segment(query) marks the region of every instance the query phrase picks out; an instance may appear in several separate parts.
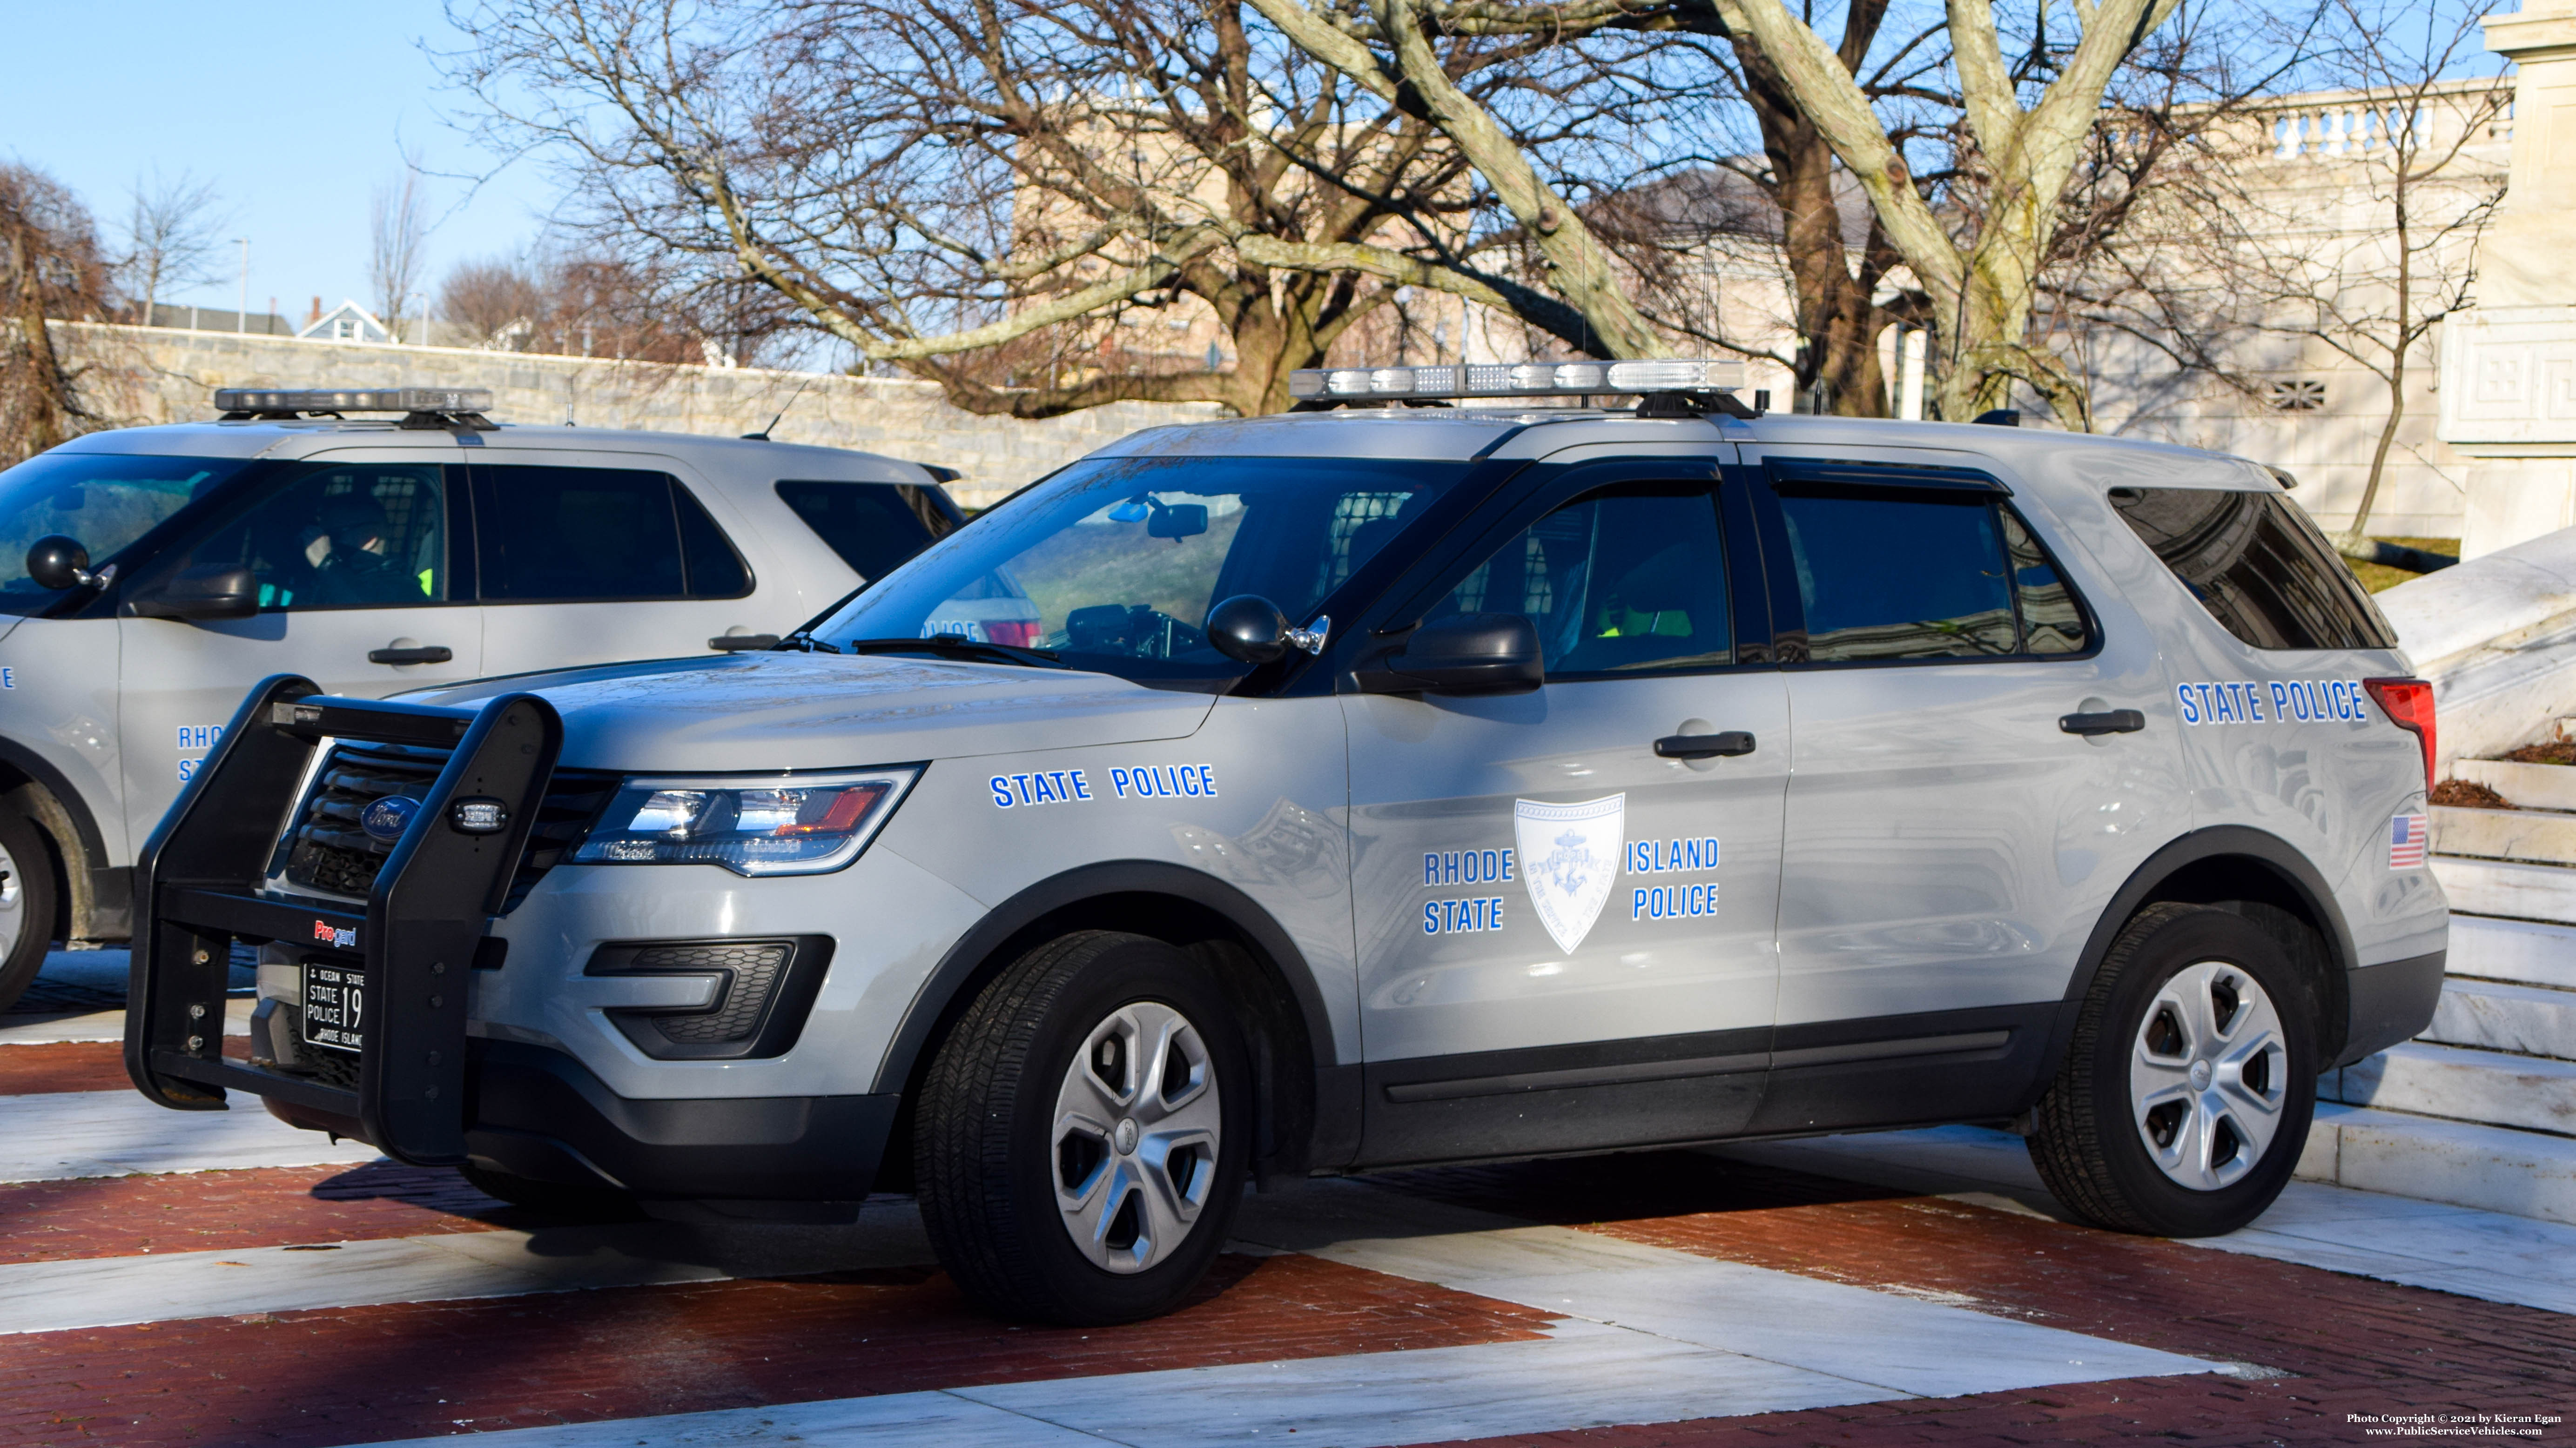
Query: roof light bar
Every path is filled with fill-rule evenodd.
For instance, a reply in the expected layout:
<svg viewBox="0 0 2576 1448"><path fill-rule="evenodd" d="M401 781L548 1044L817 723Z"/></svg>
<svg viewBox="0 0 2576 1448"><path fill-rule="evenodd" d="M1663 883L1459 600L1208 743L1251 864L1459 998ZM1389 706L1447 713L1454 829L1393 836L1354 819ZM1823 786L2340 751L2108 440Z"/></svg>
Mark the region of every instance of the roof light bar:
<svg viewBox="0 0 2576 1448"><path fill-rule="evenodd" d="M482 413L491 410L495 396L489 388L400 387L373 389L218 389L213 396L213 405L221 411L252 413L365 412L425 413Z"/></svg>
<svg viewBox="0 0 2576 1448"><path fill-rule="evenodd" d="M1739 361L1674 359L1635 361L1449 365L1365 368L1301 369L1290 373L1291 398L1458 398L1560 396L1611 393L1734 391L1744 386L1745 366Z"/></svg>

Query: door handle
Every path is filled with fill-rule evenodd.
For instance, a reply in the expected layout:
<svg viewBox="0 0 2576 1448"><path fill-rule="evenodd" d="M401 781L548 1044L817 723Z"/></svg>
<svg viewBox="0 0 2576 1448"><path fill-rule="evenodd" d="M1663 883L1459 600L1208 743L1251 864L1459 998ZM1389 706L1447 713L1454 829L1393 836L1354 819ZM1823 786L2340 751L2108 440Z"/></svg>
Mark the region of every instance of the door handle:
<svg viewBox="0 0 2576 1448"><path fill-rule="evenodd" d="M2068 714L2058 721L2062 732L2083 736L2091 736L2142 731L2146 724L2143 714L2134 708L2100 712Z"/></svg>
<svg viewBox="0 0 2576 1448"><path fill-rule="evenodd" d="M408 646L373 649L367 654L368 662L387 665L409 665L450 662L453 658L453 651L445 646Z"/></svg>
<svg viewBox="0 0 2576 1448"><path fill-rule="evenodd" d="M1726 731L1714 734L1665 736L1654 741L1653 753L1660 758L1686 760L1722 756L1739 756L1753 752L1756 747L1755 735L1744 731Z"/></svg>

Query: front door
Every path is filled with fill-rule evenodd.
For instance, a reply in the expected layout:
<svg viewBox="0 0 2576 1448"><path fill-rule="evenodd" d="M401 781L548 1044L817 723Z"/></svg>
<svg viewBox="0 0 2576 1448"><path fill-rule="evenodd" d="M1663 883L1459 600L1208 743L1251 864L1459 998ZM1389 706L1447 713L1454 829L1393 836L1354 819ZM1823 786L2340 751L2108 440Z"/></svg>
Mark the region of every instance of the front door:
<svg viewBox="0 0 2576 1448"><path fill-rule="evenodd" d="M262 611L246 619L203 621L119 618L120 743L128 824L138 842L154 827L255 683L272 673L301 673L332 694L371 698L477 676L481 671L481 628L469 581L457 575L465 555L457 468L421 454L370 452L355 461L323 457L291 466L211 519L193 541L167 551L130 587L129 596L146 595L156 582L186 568L249 568L261 583Z"/></svg>
<svg viewBox="0 0 2576 1448"><path fill-rule="evenodd" d="M2033 521L2047 522L1977 458L1953 468L1777 447L1748 453L1784 635L1782 669L1795 722L1779 921L1782 978L1771 1091L1758 1130L1800 1130L2011 1114L2024 1106L2077 957L2111 895L2151 849L2181 828L2172 728L2151 638L2128 617L2115 589L2094 587L2091 607ZM2118 733L2070 733L2064 719L2142 710L2144 728Z"/></svg>
<svg viewBox="0 0 2576 1448"><path fill-rule="evenodd" d="M1541 635L1548 682L1534 693L1481 697L1346 695L1354 887L1368 1089L1363 1162L1419 1161L1717 1136L1738 1128L1758 1101L1777 987L1772 934L1789 737L1784 685L1761 651L1768 632L1759 592L1729 586L1743 571L1730 552L1713 459L1575 469L1530 497L1425 596L1424 620L1455 613L1521 612Z"/></svg>

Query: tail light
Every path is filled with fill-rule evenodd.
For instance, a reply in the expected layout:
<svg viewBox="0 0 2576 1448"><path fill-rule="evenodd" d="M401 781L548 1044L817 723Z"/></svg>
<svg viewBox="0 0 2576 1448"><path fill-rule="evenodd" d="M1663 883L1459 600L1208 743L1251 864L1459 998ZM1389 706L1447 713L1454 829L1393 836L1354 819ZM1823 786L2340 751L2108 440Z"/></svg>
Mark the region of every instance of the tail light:
<svg viewBox="0 0 2576 1448"><path fill-rule="evenodd" d="M2415 734L2421 746L2427 791L2433 787L2436 764L2436 724L2432 685L2426 681L2410 678L2378 678L2363 680L2364 686L2395 724Z"/></svg>

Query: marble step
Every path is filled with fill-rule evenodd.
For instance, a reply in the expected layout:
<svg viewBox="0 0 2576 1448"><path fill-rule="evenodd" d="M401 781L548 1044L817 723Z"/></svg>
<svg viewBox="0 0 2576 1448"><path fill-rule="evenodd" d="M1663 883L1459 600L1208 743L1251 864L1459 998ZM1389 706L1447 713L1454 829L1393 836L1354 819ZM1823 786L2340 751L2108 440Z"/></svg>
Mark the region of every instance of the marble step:
<svg viewBox="0 0 2576 1448"><path fill-rule="evenodd" d="M2446 982L2432 1021L2417 1039L2446 1045L2576 1062L2576 991L2451 977Z"/></svg>
<svg viewBox="0 0 2576 1448"><path fill-rule="evenodd" d="M2457 760L2451 777L2487 786L2515 806L2528 809L2576 811L2576 766L2521 763L2497 760Z"/></svg>
<svg viewBox="0 0 2576 1448"><path fill-rule="evenodd" d="M2352 1188L2565 1223L2576 1223L2576 1139L2321 1102L2297 1173L2303 1178Z"/></svg>
<svg viewBox="0 0 2576 1448"><path fill-rule="evenodd" d="M2576 867L2464 858L2435 855L2430 864L2454 912L2576 925Z"/></svg>
<svg viewBox="0 0 2576 1448"><path fill-rule="evenodd" d="M2431 848L2441 855L2481 857L2539 863L2576 864L2576 815L2536 810L2431 806Z"/></svg>
<svg viewBox="0 0 2576 1448"><path fill-rule="evenodd" d="M2319 1078L2319 1095L2342 1103L2495 1126L2576 1136L2576 1063L2411 1040Z"/></svg>
<svg viewBox="0 0 2576 1448"><path fill-rule="evenodd" d="M2576 991L2576 926L2454 913L2451 917L2446 970L2451 975Z"/></svg>

